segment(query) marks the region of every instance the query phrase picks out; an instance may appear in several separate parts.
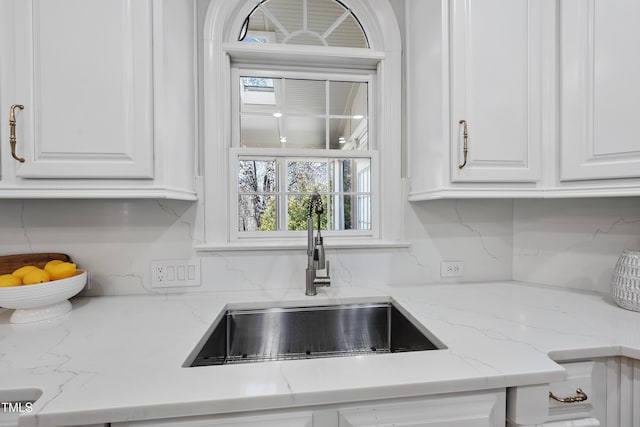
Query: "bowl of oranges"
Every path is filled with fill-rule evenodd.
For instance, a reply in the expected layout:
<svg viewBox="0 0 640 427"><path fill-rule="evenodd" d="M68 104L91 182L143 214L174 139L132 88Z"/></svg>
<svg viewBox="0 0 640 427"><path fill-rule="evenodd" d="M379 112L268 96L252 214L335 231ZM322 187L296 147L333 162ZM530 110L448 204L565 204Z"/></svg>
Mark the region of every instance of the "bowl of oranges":
<svg viewBox="0 0 640 427"><path fill-rule="evenodd" d="M66 313L71 310L71 303L67 300L80 292L87 282L87 272L76 268L76 264L60 260L53 260L46 263L43 268L32 265L25 265L8 274L0 275L0 307L15 309L10 319L10 323L28 323L52 318Z"/></svg>

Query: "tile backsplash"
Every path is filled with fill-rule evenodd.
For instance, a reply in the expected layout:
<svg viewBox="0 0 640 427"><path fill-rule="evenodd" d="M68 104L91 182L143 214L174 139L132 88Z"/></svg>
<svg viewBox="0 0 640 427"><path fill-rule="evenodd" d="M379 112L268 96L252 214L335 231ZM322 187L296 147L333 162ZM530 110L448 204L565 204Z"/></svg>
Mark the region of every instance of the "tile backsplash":
<svg viewBox="0 0 640 427"><path fill-rule="evenodd" d="M202 287L180 288L179 292L193 292L224 289L261 289L300 288L303 292L306 255L304 251L209 252L195 253L193 245L201 242L195 231L197 203L174 201L134 200L5 200L0 203L0 234L2 238L2 254L37 252L66 252L83 268L89 270L91 287L87 292L92 295L136 294L158 292L150 287L150 262L155 259L179 259L197 257L202 259ZM332 264L332 286L369 286L401 284L419 285L438 282L504 280L511 279L512 229L512 201L473 201L439 201L406 205L404 222L409 248L355 250L331 250L330 237L325 240L328 258ZM465 277L456 279L440 279L440 260L461 260L465 262Z"/></svg>
<svg viewBox="0 0 640 427"><path fill-rule="evenodd" d="M605 293L609 293L611 278L617 259L624 249L640 249L640 198L636 197L623 198L563 199L553 200L514 200L513 250L513 279L518 280Z"/></svg>
<svg viewBox="0 0 640 427"><path fill-rule="evenodd" d="M332 262L333 286L423 285L445 282L515 280L608 293L612 271L619 254L626 248L640 248L640 198L598 198L558 200L447 200L405 204L404 212L405 236L412 246L398 249L331 250L329 237L326 241L328 259ZM156 259L202 258L202 287L182 288L179 292L194 292L211 290L300 288L303 292L306 257L305 251L233 252L194 252L193 245L201 242L195 230L197 203L176 201L134 200L5 200L0 203L1 254L56 251L70 254L79 265L89 271L91 286L88 293L94 295L136 294L158 292L150 287L150 262ZM464 260L465 277L456 279L440 278L441 260Z"/></svg>

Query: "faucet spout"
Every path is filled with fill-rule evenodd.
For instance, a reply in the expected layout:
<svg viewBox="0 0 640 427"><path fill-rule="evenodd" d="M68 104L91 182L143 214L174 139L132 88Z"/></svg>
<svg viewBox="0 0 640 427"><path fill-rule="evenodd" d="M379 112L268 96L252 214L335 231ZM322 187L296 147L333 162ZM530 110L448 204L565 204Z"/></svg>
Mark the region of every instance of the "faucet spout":
<svg viewBox="0 0 640 427"><path fill-rule="evenodd" d="M324 212L322 200L319 194L315 192L310 199L307 221L307 247L308 263L306 271L306 282L305 295L310 296L317 295L316 287L323 286L330 286L329 263L325 258L325 254L323 240L321 233L321 216ZM314 214L317 215L317 236L314 237L314 227L313 220ZM317 275L319 270L325 270L325 275L321 276Z"/></svg>

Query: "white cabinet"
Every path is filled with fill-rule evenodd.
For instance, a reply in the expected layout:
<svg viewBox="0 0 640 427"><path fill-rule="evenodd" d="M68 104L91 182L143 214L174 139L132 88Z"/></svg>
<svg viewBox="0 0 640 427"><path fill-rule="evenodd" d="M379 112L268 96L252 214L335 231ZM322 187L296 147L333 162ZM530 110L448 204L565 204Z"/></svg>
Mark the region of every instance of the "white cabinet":
<svg viewBox="0 0 640 427"><path fill-rule="evenodd" d="M17 113L18 153L26 162L16 164L16 176L28 178L153 178L152 6L150 0L127 1L117 0L80 1L76 0L36 0L13 2L14 54L15 82L14 101L26 107Z"/></svg>
<svg viewBox="0 0 640 427"><path fill-rule="evenodd" d="M640 360L623 357L617 357L607 359L607 419L603 426L616 427L633 427L640 426Z"/></svg>
<svg viewBox="0 0 640 427"><path fill-rule="evenodd" d="M524 426L544 426L548 423L558 423L565 422L569 425L587 426L604 426L607 415L607 381L608 371L606 359L597 359L566 362L560 364L567 370L567 378L563 381L553 383L530 386L525 386L509 389L508 394L507 418L509 427Z"/></svg>
<svg viewBox="0 0 640 427"><path fill-rule="evenodd" d="M556 383L517 387L508 390L507 407L507 425L511 427L549 426L572 425L578 426L629 427L640 425L640 361L622 357L610 357L570 361L560 363L567 371L567 379ZM553 396L566 401L561 402L551 397L550 392Z"/></svg>
<svg viewBox="0 0 640 427"><path fill-rule="evenodd" d="M339 410L339 427L363 427L386 426L409 427L445 427L449 426L466 427L503 427L505 423L505 410L504 393L484 393L480 392L454 396L439 396L412 402L402 402L394 404L364 406Z"/></svg>
<svg viewBox="0 0 640 427"><path fill-rule="evenodd" d="M450 4L450 61L451 113L450 117L451 153L449 167L452 182L534 182L540 179L541 145L541 9L539 0L484 0L480 2L453 0ZM464 127L468 127L467 160L465 165L464 146Z"/></svg>
<svg viewBox="0 0 640 427"><path fill-rule="evenodd" d="M494 0L478 2L454 0L439 3L411 0L406 3L407 124L411 185L410 200L448 197L513 196L514 192L535 189L540 185L542 153L543 31L543 3L535 0Z"/></svg>
<svg viewBox="0 0 640 427"><path fill-rule="evenodd" d="M408 167L411 187L408 200L414 201L444 198L538 197L542 198L640 196L640 142L635 135L636 116L640 108L640 83L633 73L640 65L640 52L632 47L640 44L640 31L634 19L640 14L640 3L630 0L569 0L558 2L539 0L494 0L478 2L459 0L434 1L406 0L406 74ZM464 168L464 130L466 123L468 158Z"/></svg>
<svg viewBox="0 0 640 427"><path fill-rule="evenodd" d="M169 426L192 427L217 426L242 427L371 427L378 426L445 427L449 426L466 427L505 427L505 400L506 392L502 390L487 391L449 394L424 397L386 400L371 402L320 406L290 410L261 411L254 414L242 414L193 417L118 423L112 423L112 427L162 427Z"/></svg>
<svg viewBox="0 0 640 427"><path fill-rule="evenodd" d="M194 417L171 419L146 421L110 423L112 427L216 427L313 427L313 420L311 412L295 412L291 413L229 416L212 416Z"/></svg>
<svg viewBox="0 0 640 427"><path fill-rule="evenodd" d="M2 128L0 197L164 197L195 200L194 182L195 122L195 5L193 1L173 2L162 0L95 0L90 2L79 0L6 0L0 6L1 39L0 80L2 120L8 119L11 104L21 104L25 109L16 109L16 153L24 162L15 161L10 154L9 129Z"/></svg>
<svg viewBox="0 0 640 427"><path fill-rule="evenodd" d="M632 48L640 43L640 30L637 24L637 18L640 14L640 3L633 0L598 1L594 0L565 0L560 3L561 31L560 67L561 71L560 180L567 181L640 177L640 140L637 136L637 123L640 110L640 84L634 71L640 68L640 50Z"/></svg>

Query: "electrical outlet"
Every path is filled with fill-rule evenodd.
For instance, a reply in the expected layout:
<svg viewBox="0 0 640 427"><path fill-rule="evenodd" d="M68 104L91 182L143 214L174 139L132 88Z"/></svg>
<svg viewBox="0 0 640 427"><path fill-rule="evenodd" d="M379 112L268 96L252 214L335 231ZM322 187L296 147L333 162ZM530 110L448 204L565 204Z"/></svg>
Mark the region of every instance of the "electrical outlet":
<svg viewBox="0 0 640 427"><path fill-rule="evenodd" d="M200 268L201 264L200 259L182 260L154 260L151 264L151 284L152 288L167 288L178 287L201 286Z"/></svg>
<svg viewBox="0 0 640 427"><path fill-rule="evenodd" d="M446 277L464 277L464 261L441 261L441 277L445 278Z"/></svg>
<svg viewBox="0 0 640 427"><path fill-rule="evenodd" d="M165 267L162 265L157 265L153 271L152 281L154 281L157 283L164 283L166 278L165 277Z"/></svg>

